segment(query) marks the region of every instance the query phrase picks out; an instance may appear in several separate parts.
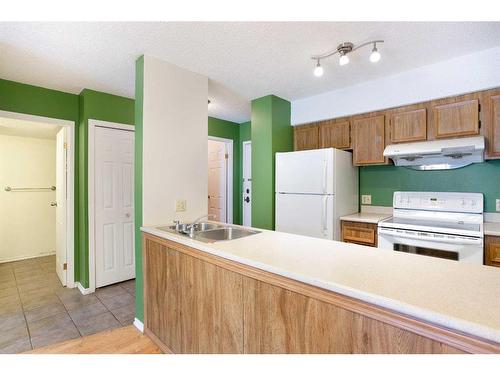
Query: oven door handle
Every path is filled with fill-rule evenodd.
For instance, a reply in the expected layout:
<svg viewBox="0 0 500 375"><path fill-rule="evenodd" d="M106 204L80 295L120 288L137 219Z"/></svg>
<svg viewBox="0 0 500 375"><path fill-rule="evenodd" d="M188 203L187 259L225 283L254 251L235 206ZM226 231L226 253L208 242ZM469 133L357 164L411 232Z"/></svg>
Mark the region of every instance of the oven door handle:
<svg viewBox="0 0 500 375"><path fill-rule="evenodd" d="M457 238L450 238L443 235L443 237L427 236L420 236L417 234L399 233L391 229L379 228L378 233L382 235L387 235L396 238L403 238L416 239L424 241L438 242L456 244L461 244L465 245L472 244L482 244L483 240L482 238L465 238L461 237Z"/></svg>

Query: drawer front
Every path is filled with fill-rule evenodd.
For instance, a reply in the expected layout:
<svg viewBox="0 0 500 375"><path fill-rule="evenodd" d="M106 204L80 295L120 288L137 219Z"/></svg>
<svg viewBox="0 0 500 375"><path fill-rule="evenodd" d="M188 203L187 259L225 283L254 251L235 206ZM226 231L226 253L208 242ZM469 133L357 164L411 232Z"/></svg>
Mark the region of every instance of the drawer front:
<svg viewBox="0 0 500 375"><path fill-rule="evenodd" d="M377 225L375 224L364 223L350 222L342 222L342 241L347 242L373 246L377 246Z"/></svg>

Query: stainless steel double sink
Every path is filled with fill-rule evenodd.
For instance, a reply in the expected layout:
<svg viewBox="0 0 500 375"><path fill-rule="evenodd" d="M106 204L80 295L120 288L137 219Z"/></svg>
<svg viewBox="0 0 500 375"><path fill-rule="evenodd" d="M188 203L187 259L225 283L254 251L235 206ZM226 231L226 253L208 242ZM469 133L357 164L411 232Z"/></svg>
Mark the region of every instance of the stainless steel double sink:
<svg viewBox="0 0 500 375"><path fill-rule="evenodd" d="M221 241L226 241L241 238L260 233L259 231L251 230L228 225L204 222L193 224L183 224L168 226L158 227L159 230L162 230L167 232L179 234L205 243L211 243Z"/></svg>

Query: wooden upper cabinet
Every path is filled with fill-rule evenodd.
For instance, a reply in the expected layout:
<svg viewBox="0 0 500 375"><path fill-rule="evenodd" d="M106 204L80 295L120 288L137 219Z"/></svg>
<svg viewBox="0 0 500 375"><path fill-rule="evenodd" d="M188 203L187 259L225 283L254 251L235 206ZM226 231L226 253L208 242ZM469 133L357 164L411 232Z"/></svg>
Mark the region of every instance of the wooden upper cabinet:
<svg viewBox="0 0 500 375"><path fill-rule="evenodd" d="M439 138L467 136L479 135L479 99L472 99L470 100L464 100L436 106L433 107L434 115L434 123L435 137Z"/></svg>
<svg viewBox="0 0 500 375"><path fill-rule="evenodd" d="M500 157L500 93L497 95L493 95L489 97L489 107L490 115L488 120L489 122L488 152L488 156L493 157Z"/></svg>
<svg viewBox="0 0 500 375"><path fill-rule="evenodd" d="M379 115L377 116L353 119L352 133L353 131L353 161L354 165L376 164L382 164L386 162L383 153L385 145L385 115Z"/></svg>
<svg viewBox="0 0 500 375"><path fill-rule="evenodd" d="M319 123L319 132L320 148L327 148L348 149L351 147L350 136L350 124L349 120L329 120Z"/></svg>
<svg viewBox="0 0 500 375"><path fill-rule="evenodd" d="M390 125L391 129L390 134L390 142L392 143L407 142L422 141L427 139L427 111L424 107L420 109L411 110L390 114Z"/></svg>
<svg viewBox="0 0 500 375"><path fill-rule="evenodd" d="M294 126L294 150L297 151L304 150L319 149L319 125L315 124L310 125Z"/></svg>

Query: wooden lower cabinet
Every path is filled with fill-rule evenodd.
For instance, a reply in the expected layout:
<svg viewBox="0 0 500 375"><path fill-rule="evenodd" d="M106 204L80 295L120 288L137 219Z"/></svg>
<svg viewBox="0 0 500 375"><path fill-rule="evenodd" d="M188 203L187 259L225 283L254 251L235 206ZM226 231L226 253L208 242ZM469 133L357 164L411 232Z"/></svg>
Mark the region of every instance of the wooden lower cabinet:
<svg viewBox="0 0 500 375"><path fill-rule="evenodd" d="M275 354L292 353L421 353L460 353L462 352L443 344L392 326L322 301L250 278L244 278L245 313L244 317L245 335L245 353L271 353Z"/></svg>
<svg viewBox="0 0 500 375"><path fill-rule="evenodd" d="M243 353L243 331L242 276L209 263L179 252L169 247L146 239L144 256L145 284L145 314L146 328L152 333L173 353Z"/></svg>
<svg viewBox="0 0 500 375"><path fill-rule="evenodd" d="M500 236L485 236L485 246L484 259L486 265L500 267Z"/></svg>
<svg viewBox="0 0 500 375"><path fill-rule="evenodd" d="M345 296L209 254L205 252L151 235L145 235L143 245L145 332L164 352L183 353L435 353L500 352L500 345L493 344L433 325Z"/></svg>
<svg viewBox="0 0 500 375"><path fill-rule="evenodd" d="M343 221L341 223L341 234L342 242L346 242L359 244L367 246L377 247L378 242L377 237L377 231L378 227L377 224L359 222Z"/></svg>

